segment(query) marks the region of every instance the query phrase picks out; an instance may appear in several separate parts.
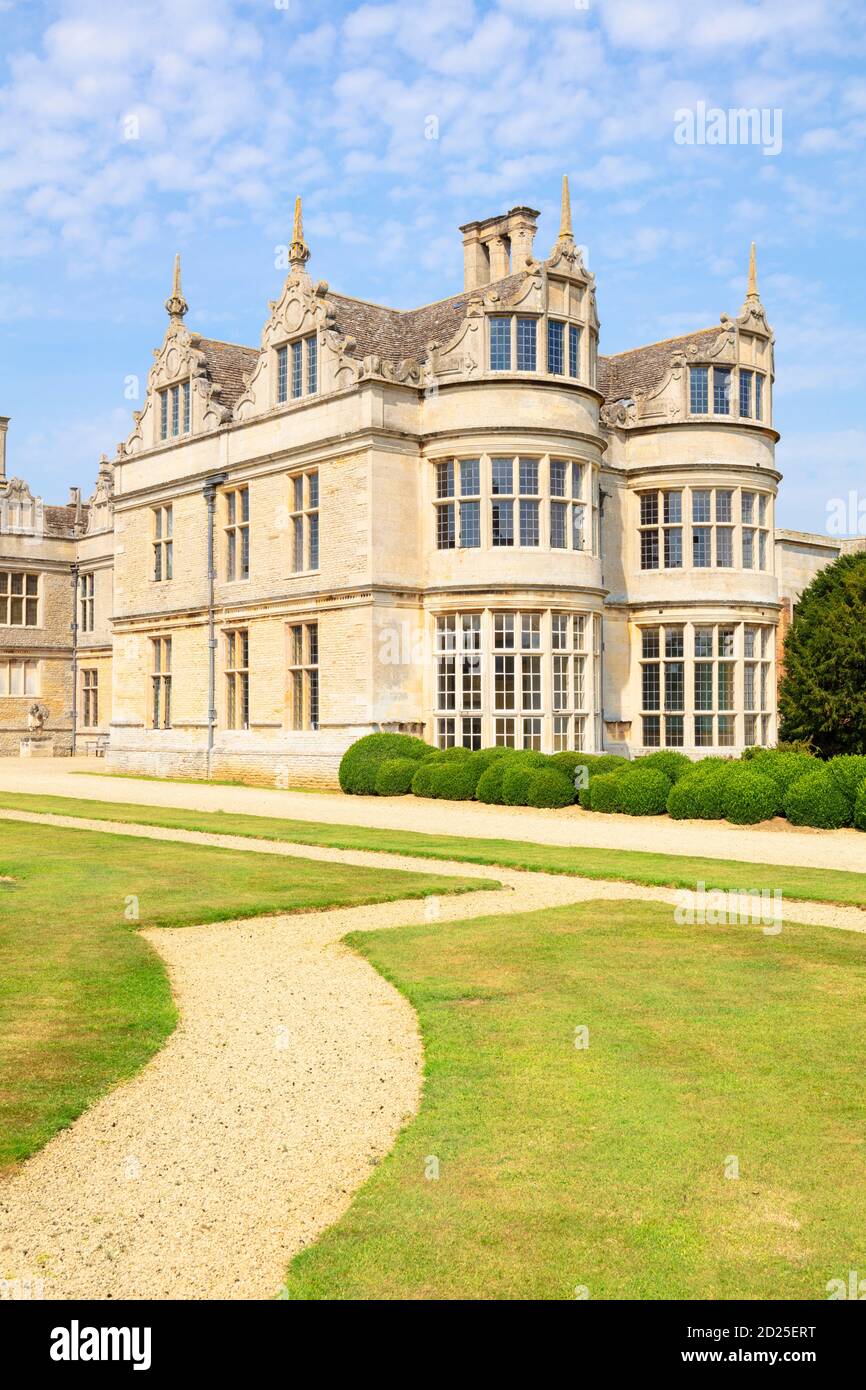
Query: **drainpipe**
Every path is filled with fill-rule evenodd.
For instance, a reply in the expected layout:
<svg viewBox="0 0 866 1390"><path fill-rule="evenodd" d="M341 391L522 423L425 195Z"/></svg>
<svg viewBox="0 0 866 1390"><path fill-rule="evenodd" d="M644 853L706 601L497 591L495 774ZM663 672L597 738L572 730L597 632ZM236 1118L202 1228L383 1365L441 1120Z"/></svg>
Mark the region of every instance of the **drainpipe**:
<svg viewBox="0 0 866 1390"><path fill-rule="evenodd" d="M75 562L71 567L71 589L72 605L71 624L72 646L72 688L71 711L71 755L73 759L76 754L77 724L77 686L78 664L78 632L77 609L79 578L79 565Z"/></svg>
<svg viewBox="0 0 866 1390"><path fill-rule="evenodd" d="M605 664L604 660L605 638L604 599L602 599L601 632L599 646L599 662L600 726L599 732L600 752L605 752L604 696L605 688ZM602 587L604 587L604 506L606 494L599 486L598 531L598 544Z"/></svg>
<svg viewBox="0 0 866 1390"><path fill-rule="evenodd" d="M216 704L216 651L217 641L215 633L215 524L216 490L226 482L228 476L224 473L209 477L202 488L207 508L208 651L208 699L207 732L206 777L210 779L215 726L217 717Z"/></svg>

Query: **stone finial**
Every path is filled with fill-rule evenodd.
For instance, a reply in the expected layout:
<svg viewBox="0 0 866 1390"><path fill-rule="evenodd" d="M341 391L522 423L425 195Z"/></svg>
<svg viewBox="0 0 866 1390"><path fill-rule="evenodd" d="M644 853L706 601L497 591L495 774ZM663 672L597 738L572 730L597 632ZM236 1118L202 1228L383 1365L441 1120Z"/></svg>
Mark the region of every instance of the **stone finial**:
<svg viewBox="0 0 866 1390"><path fill-rule="evenodd" d="M750 254L746 302L760 302L757 284L756 257L756 243L752 241L750 249Z"/></svg>
<svg viewBox="0 0 866 1390"><path fill-rule="evenodd" d="M188 305L182 294L181 279L181 268L180 253L175 255L173 278L172 293L165 303L165 307L172 323L181 323L188 310Z"/></svg>
<svg viewBox="0 0 866 1390"><path fill-rule="evenodd" d="M568 175L563 175L562 182L561 209L561 217L559 233L559 241L573 240L573 232Z"/></svg>
<svg viewBox="0 0 866 1390"><path fill-rule="evenodd" d="M302 268L310 258L311 252L304 239L302 212L302 201L299 195L295 203L293 231L292 241L289 250L289 263L294 268Z"/></svg>

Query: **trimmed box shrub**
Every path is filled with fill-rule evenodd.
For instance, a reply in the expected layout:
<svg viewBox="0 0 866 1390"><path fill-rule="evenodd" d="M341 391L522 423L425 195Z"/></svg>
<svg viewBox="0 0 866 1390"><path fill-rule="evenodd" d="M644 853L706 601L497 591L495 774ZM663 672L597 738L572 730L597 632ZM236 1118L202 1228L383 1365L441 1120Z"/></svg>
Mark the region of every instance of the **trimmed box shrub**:
<svg viewBox="0 0 866 1390"><path fill-rule="evenodd" d="M418 760L407 758L389 758L379 765L375 783L375 794L382 796L404 795L411 792L413 779L419 769Z"/></svg>
<svg viewBox="0 0 866 1390"><path fill-rule="evenodd" d="M866 831L866 781L865 779L858 792L855 802L853 821L854 826L859 830Z"/></svg>
<svg viewBox="0 0 866 1390"><path fill-rule="evenodd" d="M515 806L527 804L528 790L536 769L526 759L507 759L502 779L502 804Z"/></svg>
<svg viewBox="0 0 866 1390"><path fill-rule="evenodd" d="M810 754L793 751L783 751L775 749L765 749L751 759L747 765L750 771L769 777L776 783L780 792L780 805L791 785L805 775L822 767L821 762Z"/></svg>
<svg viewBox="0 0 866 1390"><path fill-rule="evenodd" d="M432 796L437 799L460 801L470 800L474 797L479 775L478 771L470 765L470 759L451 759L432 767L431 788Z"/></svg>
<svg viewBox="0 0 866 1390"><path fill-rule="evenodd" d="M589 787L583 790L580 795L581 806L585 804L582 797L587 796L588 809L600 812L617 812L621 810L620 793L620 788L627 775L622 772L601 773L590 779Z"/></svg>
<svg viewBox="0 0 866 1390"><path fill-rule="evenodd" d="M412 794L419 797L432 798L434 794L433 789L433 776L437 764L425 760L420 765L413 778L411 785Z"/></svg>
<svg viewBox="0 0 866 1390"><path fill-rule="evenodd" d="M670 778L657 767L647 767L636 763L632 771L619 775L619 799L621 812L631 815L657 815L664 814L668 796L673 785Z"/></svg>
<svg viewBox="0 0 866 1390"><path fill-rule="evenodd" d="M707 759L706 762L717 764L701 772L694 772L680 780L672 786L666 803L668 814L674 819L693 819L716 820L723 819L722 795L726 774L723 759Z"/></svg>
<svg viewBox="0 0 866 1390"><path fill-rule="evenodd" d="M460 761L464 761L472 756L472 751L461 745L454 745L444 749L434 749L425 760L434 763Z"/></svg>
<svg viewBox="0 0 866 1390"><path fill-rule="evenodd" d="M575 798L575 789L568 777L555 767L539 768L532 773L528 784L526 804L531 807L548 808L560 808L573 803Z"/></svg>
<svg viewBox="0 0 866 1390"><path fill-rule="evenodd" d="M409 758L420 760L432 751L423 740L407 735L387 733L374 733L363 737L352 744L342 757L339 770L339 780L341 788L347 794L374 794L376 778L381 763L392 758Z"/></svg>
<svg viewBox="0 0 866 1390"><path fill-rule="evenodd" d="M503 804L503 790L502 786L504 774L510 763L510 759L497 758L481 774L476 787L476 799L481 803L498 805Z"/></svg>
<svg viewBox="0 0 866 1390"><path fill-rule="evenodd" d="M839 755L829 760L825 765L827 771L848 801L853 813L858 794L866 776L866 755Z"/></svg>
<svg viewBox="0 0 866 1390"><path fill-rule="evenodd" d="M479 769L479 775L485 771L502 757L512 755L514 750L505 747L498 746L490 748L477 750L470 753L470 764Z"/></svg>
<svg viewBox="0 0 866 1390"><path fill-rule="evenodd" d="M781 803L781 797L778 785L773 779L753 770L754 762L748 765L744 764L734 765L721 776L721 808L725 819L736 824L755 824L772 818L778 813Z"/></svg>
<svg viewBox="0 0 866 1390"><path fill-rule="evenodd" d="M641 768L651 768L656 769L663 773L671 783L675 783L689 774L695 765L687 756L675 750L663 749L643 756L635 760L635 764Z"/></svg>
<svg viewBox="0 0 866 1390"><path fill-rule="evenodd" d="M852 824L853 813L851 804L825 765L818 770L811 772L794 783L788 790L785 800L785 811L790 822L795 825L823 828L838 828Z"/></svg>

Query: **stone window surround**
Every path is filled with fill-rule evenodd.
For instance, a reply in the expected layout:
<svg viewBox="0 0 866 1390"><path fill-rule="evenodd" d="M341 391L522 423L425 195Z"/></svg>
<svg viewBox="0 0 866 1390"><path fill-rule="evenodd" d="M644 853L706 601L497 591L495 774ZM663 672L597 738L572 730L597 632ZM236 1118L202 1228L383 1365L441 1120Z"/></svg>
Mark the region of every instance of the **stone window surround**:
<svg viewBox="0 0 866 1390"><path fill-rule="evenodd" d="M632 568L634 576L642 576L664 572L713 571L774 574L774 549L769 538L774 532L774 493L765 485L712 479L683 482L664 481L655 486L641 486L633 488L633 523L631 530L635 537ZM732 566L718 566L716 562L716 538L714 533L711 544L711 565L696 567L693 563L693 532L696 527L708 526L715 533L716 525L730 526L732 533ZM682 532L682 565L666 567L664 563L664 493L680 493L682 498L682 521L672 524ZM659 533L659 562L657 567L643 568L641 556L641 534L654 529ZM710 520L706 523L693 521L692 493L711 492ZM653 493L657 494L659 522L653 525L643 525L641 521L641 496ZM716 521L716 492L732 492L732 519L730 523ZM743 530L755 532L754 562L750 567L743 564ZM755 496L755 521L743 523L743 493ZM766 565L759 569L759 548L758 535L762 530L768 536L765 545ZM760 496L767 498L765 522L759 523Z"/></svg>
<svg viewBox="0 0 866 1390"><path fill-rule="evenodd" d="M0 571L0 627L17 627L36 629L42 626L42 588L39 572L30 569L4 568ZM14 592L19 580L21 593ZM20 622L15 620L15 614L20 611ZM35 610L35 616L33 622L28 620ZM16 601L20 601L20 610Z"/></svg>
<svg viewBox="0 0 866 1390"><path fill-rule="evenodd" d="M563 314L555 313L546 314L538 310L523 310L504 307L486 314L485 372L491 377L498 378L511 375L531 379L542 376L557 382L568 382L580 385L594 385L595 354L589 348L591 336L586 323ZM492 368L492 338L490 324L491 319L510 319L510 365L503 368ZM534 320L536 324L536 365L534 369L518 368L518 319ZM547 371L548 321L563 323L563 371L554 373ZM579 333L578 369L575 377L570 373L569 328L576 328Z"/></svg>
<svg viewBox="0 0 866 1390"><path fill-rule="evenodd" d="M172 643L172 635L154 635L149 639L150 655L150 679L149 728L153 730L171 729Z"/></svg>
<svg viewBox="0 0 866 1390"><path fill-rule="evenodd" d="M642 620L636 624L634 643L635 663L638 673L635 697L639 714L636 722L641 752L666 747L696 751L703 757L715 752L724 756L735 756L735 750L749 744L746 738L746 721L750 714L756 715L759 741L764 747L772 741L775 710L775 626L765 621L742 618L690 618L662 621ZM665 661L681 664L683 668L683 708L665 710ZM697 709L695 667L702 665L712 665L711 709ZM659 670L659 691L658 708L644 707L644 667L657 666ZM721 663L733 667L733 696L730 709L720 709L718 668ZM745 665L767 668L763 680L758 669L755 681L758 709L745 710ZM682 720L683 738L680 743L666 741L665 716ZM666 634L671 631L683 633L682 655L666 656ZM698 653L695 632L712 630L712 656ZM698 743L695 720L701 717L712 720L711 742ZM659 739L657 743L645 742L644 721L647 717L659 719ZM658 632L658 656L644 656L644 633ZM730 743L719 743L719 715L731 719L732 734ZM719 633L723 629L733 629L733 647L729 655L720 650ZM758 656L746 657L746 630L757 631Z"/></svg>
<svg viewBox="0 0 866 1390"><path fill-rule="evenodd" d="M0 698L20 699L41 695L42 662L25 657L0 656ZM13 684L17 684L20 675L21 691L13 691Z"/></svg>
<svg viewBox="0 0 866 1390"><path fill-rule="evenodd" d="M289 516L291 555L291 571L293 575L318 573L320 568L320 470L317 466L292 471L288 476L289 496ZM300 498L297 490L300 483Z"/></svg>
<svg viewBox="0 0 866 1390"><path fill-rule="evenodd" d="M81 693L82 727L90 729L98 727L99 721L98 705L99 701L98 676L98 668L86 667L81 670Z"/></svg>
<svg viewBox="0 0 866 1390"><path fill-rule="evenodd" d="M289 660L288 664L290 685L287 704L291 730L296 731L317 731L320 723L319 626L318 620L293 622L288 625Z"/></svg>
<svg viewBox="0 0 866 1390"><path fill-rule="evenodd" d="M545 453L529 450L516 453L504 450L437 457L430 460L430 494L433 513L432 528L432 547L434 551L467 550L473 553L544 552L555 554L569 553L597 557L599 537L598 507L599 499L598 466L590 459L563 452ZM539 545L520 545L519 513L520 480L520 458L539 464ZM461 462L479 462L481 491L468 494L462 499L480 502L480 546L460 546ZM575 503L584 508L583 545L579 550L573 546L573 521L571 513L567 514L566 547L551 546L551 502L565 504L570 508ZM514 543L510 546L492 545L492 503L510 498L514 501ZM504 458L512 459L514 491L510 494L494 494L492 460ZM454 509L455 546L439 546L439 509L451 505ZM565 496L551 496L551 462L565 462L567 475ZM450 496L438 496L438 467L453 464L454 490ZM580 495L574 495L572 467L580 466L582 479Z"/></svg>
<svg viewBox="0 0 866 1390"><path fill-rule="evenodd" d="M291 406L319 393L320 347L317 330L274 344L272 348L273 370L273 405L280 408ZM293 349L299 345L301 360L301 390L295 394L293 382ZM315 352L309 347L311 343L315 344Z"/></svg>
<svg viewBox="0 0 866 1390"><path fill-rule="evenodd" d="M82 632L93 632L95 625L95 571L84 571L79 574L79 625Z"/></svg>
<svg viewBox="0 0 866 1390"><path fill-rule="evenodd" d="M250 577L250 490L248 482L225 487L222 491L225 581L232 583L248 582Z"/></svg>
<svg viewBox="0 0 866 1390"><path fill-rule="evenodd" d="M192 430L191 379L187 376L157 389L157 444L189 436ZM175 429L175 411L177 416L177 428Z"/></svg>
<svg viewBox="0 0 866 1390"><path fill-rule="evenodd" d="M232 730L250 730L250 693L249 628L245 626L225 628L222 633L224 660L225 715L224 728Z"/></svg>
<svg viewBox="0 0 866 1390"><path fill-rule="evenodd" d="M161 583L169 582L173 577L173 503L162 503L151 508L152 522L152 539L153 561L151 576L152 582Z"/></svg>
<svg viewBox="0 0 866 1390"><path fill-rule="evenodd" d="M481 719L480 747L497 745L497 721L514 720L514 746L523 747L523 720L540 720L540 749L545 752L574 749L580 736L583 751L591 752L598 744L601 715L600 702L600 643L601 615L589 609L573 609L547 603L472 607L466 603L431 614L433 661L430 669L429 724L436 747L463 743L462 720ZM497 708L495 657L514 657L514 708ZM467 703L462 700L461 651L469 657L477 651L481 696ZM540 702L524 704L522 660L523 656L539 658L541 675ZM554 709L554 656L571 657L567 709ZM453 656L454 708L439 700L440 661ZM495 619L506 615L514 616L514 640L511 646L496 646ZM564 615L568 620L568 647L553 647L553 615ZM462 646L462 619L481 619L477 647ZM538 646L523 646L522 618L539 617ZM575 706L574 657L582 658L583 689L581 707ZM454 619L454 648L443 637L441 620ZM555 742L555 719L569 721L566 743L561 737ZM530 683L534 682L534 668L527 672ZM444 729L444 722L453 720L453 729ZM574 620L583 620L580 633Z"/></svg>

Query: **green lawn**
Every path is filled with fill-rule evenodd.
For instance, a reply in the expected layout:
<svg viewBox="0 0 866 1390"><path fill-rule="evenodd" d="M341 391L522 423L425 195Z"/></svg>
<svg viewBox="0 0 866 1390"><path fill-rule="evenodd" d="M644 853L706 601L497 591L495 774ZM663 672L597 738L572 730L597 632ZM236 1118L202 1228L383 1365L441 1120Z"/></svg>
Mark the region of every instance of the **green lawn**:
<svg viewBox="0 0 866 1390"><path fill-rule="evenodd" d="M600 879L693 889L700 880L710 888L729 890L778 889L788 898L866 907L866 873L844 870L765 864L688 855L536 844L518 840L442 835L270 817L86 800L75 798L0 792L0 808L12 809L277 840L335 848L380 851ZM676 830L672 821L672 842L676 843Z"/></svg>
<svg viewBox="0 0 866 1390"><path fill-rule="evenodd" d="M408 996L420 1016L426 1046L426 1086L421 1110L338 1224L293 1261L286 1284L292 1299L572 1299L580 1286L594 1299L825 1299L827 1280L866 1269L866 1151L863 1019L866 1008L866 939L859 935L792 925L773 938L753 927L676 927L670 910L656 905L596 902L542 912L354 935L349 941ZM573 1045L577 1026L589 1028L589 1048ZM439 1179L427 1178L434 1158L439 1162Z"/></svg>
<svg viewBox="0 0 866 1390"><path fill-rule="evenodd" d="M448 878L185 845L5 821L0 824L0 1166L22 1159L62 1128L111 1085L134 1074L159 1047L176 1024L166 973L159 958L135 929L140 926L179 927L195 923L449 893L489 886L489 881ZM126 919L132 897L138 900L139 921Z"/></svg>

